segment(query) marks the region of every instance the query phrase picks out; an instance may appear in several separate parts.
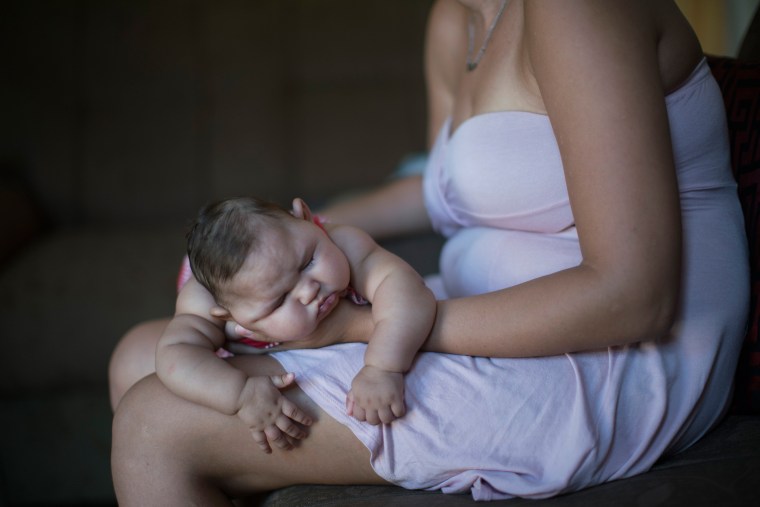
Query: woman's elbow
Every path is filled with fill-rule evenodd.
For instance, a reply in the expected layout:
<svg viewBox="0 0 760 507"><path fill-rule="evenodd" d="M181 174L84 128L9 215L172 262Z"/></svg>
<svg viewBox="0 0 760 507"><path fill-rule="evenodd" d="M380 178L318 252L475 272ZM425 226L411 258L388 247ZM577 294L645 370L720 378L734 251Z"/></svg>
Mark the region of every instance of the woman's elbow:
<svg viewBox="0 0 760 507"><path fill-rule="evenodd" d="M657 341L669 335L677 318L679 303L679 285L677 281L660 282L637 297L636 301L631 306L632 310L628 316L629 326L629 331L626 342L631 343L651 341Z"/></svg>
<svg viewBox="0 0 760 507"><path fill-rule="evenodd" d="M670 334L677 317L678 303L677 290L674 294L659 297L651 310L651 315L650 328L646 331L646 335L642 336L642 340L658 340Z"/></svg>

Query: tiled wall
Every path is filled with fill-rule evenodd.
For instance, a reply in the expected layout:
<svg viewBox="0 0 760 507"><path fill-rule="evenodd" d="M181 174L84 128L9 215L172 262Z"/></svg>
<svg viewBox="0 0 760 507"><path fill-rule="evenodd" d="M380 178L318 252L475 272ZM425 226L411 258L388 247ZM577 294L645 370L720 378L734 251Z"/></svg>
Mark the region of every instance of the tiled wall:
<svg viewBox="0 0 760 507"><path fill-rule="evenodd" d="M422 55L425 22L431 0L14 0L4 3L0 29L8 73L0 82L0 170L23 173L57 223L100 222L122 224L177 221L191 216L204 201L249 192L287 203L295 194L315 200L380 181L406 153L425 149L425 110Z"/></svg>

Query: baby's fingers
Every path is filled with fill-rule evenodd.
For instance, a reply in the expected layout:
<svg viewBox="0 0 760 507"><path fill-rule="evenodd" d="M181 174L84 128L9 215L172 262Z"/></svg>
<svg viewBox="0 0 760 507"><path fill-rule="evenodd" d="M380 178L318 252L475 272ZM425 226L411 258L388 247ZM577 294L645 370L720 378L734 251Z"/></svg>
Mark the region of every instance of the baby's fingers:
<svg viewBox="0 0 760 507"><path fill-rule="evenodd" d="M269 377L274 386L280 389L286 387L294 382L295 377L295 373L286 373L279 375L273 375Z"/></svg>
<svg viewBox="0 0 760 507"><path fill-rule="evenodd" d="M250 429L253 438L256 443L265 453L270 454L272 450L268 442L267 437L264 431Z"/></svg>
<svg viewBox="0 0 760 507"><path fill-rule="evenodd" d="M266 437L271 444L280 449L285 450L289 450L293 448L291 441L277 426L268 426L264 431Z"/></svg>
<svg viewBox="0 0 760 507"><path fill-rule="evenodd" d="M312 419L304 412L294 403L288 399L286 397L282 404L282 413L290 419L306 426L312 425Z"/></svg>
<svg viewBox="0 0 760 507"><path fill-rule="evenodd" d="M284 436L288 437L289 442L293 443L295 441L304 439L307 436L307 432L298 424L289 418L283 415L280 415L275 422L276 427Z"/></svg>
<svg viewBox="0 0 760 507"><path fill-rule="evenodd" d="M366 414L364 408L363 408L353 400L351 400L350 405L350 410L349 414L359 421L366 421Z"/></svg>
<svg viewBox="0 0 760 507"><path fill-rule="evenodd" d="M397 414L392 405L390 406L383 407L377 411L377 414L380 422L384 424L389 424L395 420L403 415L403 409L400 415Z"/></svg>
<svg viewBox="0 0 760 507"><path fill-rule="evenodd" d="M406 409L405 404L403 400L391 403L390 408L394 417L399 418L403 417L406 413Z"/></svg>
<svg viewBox="0 0 760 507"><path fill-rule="evenodd" d="M372 425L377 425L381 423L380 416L378 410L374 409L365 410L365 418L366 422Z"/></svg>

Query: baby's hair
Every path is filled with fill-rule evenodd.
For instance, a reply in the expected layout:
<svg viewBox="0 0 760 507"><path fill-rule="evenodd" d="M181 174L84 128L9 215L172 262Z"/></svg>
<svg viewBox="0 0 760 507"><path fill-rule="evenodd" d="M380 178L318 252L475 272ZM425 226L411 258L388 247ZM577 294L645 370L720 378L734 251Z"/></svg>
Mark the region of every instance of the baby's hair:
<svg viewBox="0 0 760 507"><path fill-rule="evenodd" d="M256 245L258 228L262 222L261 217L282 218L291 215L279 205L254 197L239 197L214 202L202 208L187 235L187 251L191 269L195 277L218 301L221 285L231 279L241 268L250 252Z"/></svg>

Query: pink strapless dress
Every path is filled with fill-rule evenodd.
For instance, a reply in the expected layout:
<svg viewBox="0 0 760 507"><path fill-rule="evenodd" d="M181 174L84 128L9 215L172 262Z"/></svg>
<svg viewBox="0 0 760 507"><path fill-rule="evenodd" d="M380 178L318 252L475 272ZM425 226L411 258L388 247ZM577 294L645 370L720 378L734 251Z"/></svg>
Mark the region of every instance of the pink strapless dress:
<svg viewBox="0 0 760 507"><path fill-rule="evenodd" d="M705 62L701 63L685 84L666 98L681 196L684 236L683 288L678 321L670 339L584 353L529 359L497 359L421 353L406 378L407 416L387 426L370 426L345 415L345 397L354 376L363 365L364 344L345 344L318 350L289 351L272 354L289 371L296 372L299 386L330 415L351 429L370 451L372 467L385 479L407 488L440 489L448 493L470 492L475 499L486 500L516 496L541 498L644 472L663 454L675 452L692 444L715 424L727 408L733 374L743 334L749 296L747 257L742 215L730 170L723 100ZM433 224L448 238L441 257L441 284L448 297L485 293L578 264L581 257L557 146L548 117L524 112L498 112L472 117L451 133L449 121L443 126L430 156L424 183L425 198Z"/></svg>

